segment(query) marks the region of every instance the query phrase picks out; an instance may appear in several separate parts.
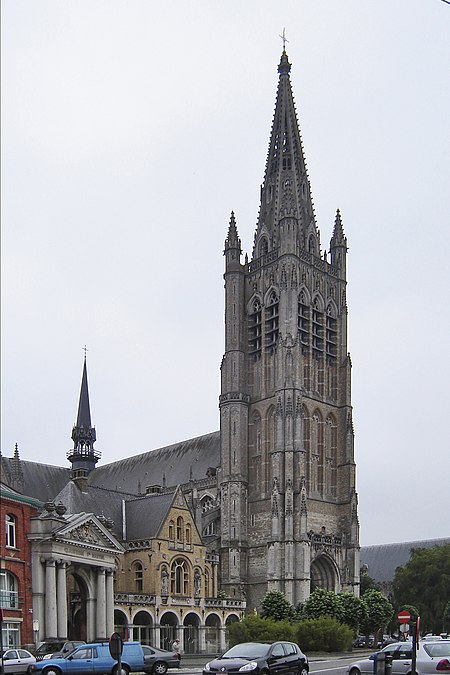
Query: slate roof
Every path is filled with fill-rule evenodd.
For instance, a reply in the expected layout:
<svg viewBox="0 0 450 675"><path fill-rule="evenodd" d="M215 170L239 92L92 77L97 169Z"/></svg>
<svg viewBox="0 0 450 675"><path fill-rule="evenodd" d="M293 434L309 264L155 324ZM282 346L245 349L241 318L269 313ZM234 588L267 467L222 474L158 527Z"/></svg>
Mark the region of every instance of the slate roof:
<svg viewBox="0 0 450 675"><path fill-rule="evenodd" d="M60 492L70 479L70 468L66 468L22 460L20 460L20 464L23 477L23 489L19 490L24 494L44 502L53 500L56 494ZM6 483L10 484L11 480L11 472L12 458L1 457L1 470L2 480Z"/></svg>
<svg viewBox="0 0 450 675"><path fill-rule="evenodd" d="M211 467L217 468L220 463L220 431L210 433L137 455L102 466L98 466L89 476L89 485L126 492L137 495L145 493L146 487L152 485L160 485L166 487L175 487L179 484L183 484L191 480L200 480L206 478L207 469Z"/></svg>
<svg viewBox="0 0 450 675"><path fill-rule="evenodd" d="M205 479L208 468L217 468L220 463L220 432L217 431L194 438L182 441L168 446L143 453L101 466L97 466L89 475L89 486L138 496L144 494L148 485L158 485L172 487L194 480ZM21 459L20 464L23 475L23 493L44 502L54 500L69 482L71 469L33 462ZM7 484L11 484L11 476L12 458L1 457L1 464L3 481Z"/></svg>
<svg viewBox="0 0 450 675"><path fill-rule="evenodd" d="M112 519L114 524L112 530L116 536L120 539L122 538L122 502L134 498L134 495L93 486L89 486L87 492L82 492L73 481L69 481L60 493L54 497L54 501L57 502L61 501L67 508L68 514L75 514L83 512L92 513L97 516L104 516Z"/></svg>
<svg viewBox="0 0 450 675"><path fill-rule="evenodd" d="M164 521L171 506L174 496L174 492L170 493L147 495L126 503L126 537L127 541L133 541L141 539L148 539L156 537Z"/></svg>
<svg viewBox="0 0 450 675"><path fill-rule="evenodd" d="M367 565L368 569L368 575L379 583L392 582L394 578L397 567L403 566L409 561L412 548L430 548L450 544L450 537L447 538L408 542L361 547L360 554L360 561L361 565Z"/></svg>

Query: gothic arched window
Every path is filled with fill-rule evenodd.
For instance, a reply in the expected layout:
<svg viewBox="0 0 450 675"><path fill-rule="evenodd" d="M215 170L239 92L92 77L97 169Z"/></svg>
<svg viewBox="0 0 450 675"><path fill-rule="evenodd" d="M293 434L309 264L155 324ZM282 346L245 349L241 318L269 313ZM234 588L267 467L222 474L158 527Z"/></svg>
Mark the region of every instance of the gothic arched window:
<svg viewBox="0 0 450 675"><path fill-rule="evenodd" d="M313 355L317 358L323 355L324 338L323 313L322 306L317 296L313 301L312 316L312 339Z"/></svg>
<svg viewBox="0 0 450 675"><path fill-rule="evenodd" d="M309 345L310 321L310 309L306 295L304 291L301 291L298 299L298 327L300 342L303 351L305 351Z"/></svg>
<svg viewBox="0 0 450 675"><path fill-rule="evenodd" d="M188 595L189 571L187 562L183 559L178 558L174 560L171 566L171 595Z"/></svg>
<svg viewBox="0 0 450 675"><path fill-rule="evenodd" d="M174 541L175 537L175 525L173 520L172 519L169 523L169 530L168 528L169 534L169 539L170 541Z"/></svg>
<svg viewBox="0 0 450 675"><path fill-rule="evenodd" d="M249 321L248 325L249 329L249 354L258 357L261 355L262 339L262 308L259 299L255 299L252 304L249 314Z"/></svg>
<svg viewBox="0 0 450 675"><path fill-rule="evenodd" d="M260 256L264 255L268 253L268 242L266 238L267 237L262 237L259 244L259 254Z"/></svg>
<svg viewBox="0 0 450 675"><path fill-rule="evenodd" d="M329 415L326 420L325 429L325 441L324 439L325 461L326 465L325 470L325 490L326 494L331 496L336 497L337 483L337 426L336 421L333 415Z"/></svg>
<svg viewBox="0 0 450 675"><path fill-rule="evenodd" d="M204 513L214 508L214 501L213 497L209 495L205 495L201 500L201 504L202 512Z"/></svg>
<svg viewBox="0 0 450 675"><path fill-rule="evenodd" d="M143 589L143 564L139 561L134 562L132 567L134 580L134 590L138 593L142 593Z"/></svg>
<svg viewBox="0 0 450 675"><path fill-rule="evenodd" d="M329 304L327 308L326 317L326 354L328 362L332 362L336 359L337 353L337 321L335 311L333 305Z"/></svg>
<svg viewBox="0 0 450 675"><path fill-rule="evenodd" d="M183 519L180 515L177 519L176 530L176 537L177 541L183 541L184 528L184 524Z"/></svg>
<svg viewBox="0 0 450 675"><path fill-rule="evenodd" d="M272 289L267 303L265 313L265 345L266 349L273 351L278 338L279 328L279 300L276 292Z"/></svg>

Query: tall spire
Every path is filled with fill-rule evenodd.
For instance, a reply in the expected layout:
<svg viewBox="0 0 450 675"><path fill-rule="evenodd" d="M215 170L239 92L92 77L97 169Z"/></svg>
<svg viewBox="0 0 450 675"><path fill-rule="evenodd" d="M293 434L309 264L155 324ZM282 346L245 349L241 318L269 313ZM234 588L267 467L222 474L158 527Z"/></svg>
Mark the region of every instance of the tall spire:
<svg viewBox="0 0 450 675"><path fill-rule="evenodd" d="M277 248L279 244L278 224L284 218L294 218L297 223L297 238L300 248L306 248L317 255L320 250L319 236L316 227L311 193L290 79L291 66L284 48L278 67L279 78L275 108L263 184L261 190L261 201L253 254L254 259L260 255L259 247L261 236L266 238L269 250Z"/></svg>
<svg viewBox="0 0 450 675"><path fill-rule="evenodd" d="M67 453L67 458L72 464L72 468L73 472L80 470L86 473L94 469L97 462L101 458L101 453L94 449L94 444L96 440L96 430L91 424L91 420L87 373L87 368L86 355L85 353L78 408L77 421L73 428L71 437L74 443L74 448Z"/></svg>

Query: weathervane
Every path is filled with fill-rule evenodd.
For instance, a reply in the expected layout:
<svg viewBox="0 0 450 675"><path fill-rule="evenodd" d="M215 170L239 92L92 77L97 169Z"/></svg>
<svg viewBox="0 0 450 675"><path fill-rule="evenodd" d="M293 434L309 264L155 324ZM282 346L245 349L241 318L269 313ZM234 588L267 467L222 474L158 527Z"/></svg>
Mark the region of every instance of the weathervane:
<svg viewBox="0 0 450 675"><path fill-rule="evenodd" d="M285 48L286 42L289 42L285 35L285 28L283 28L283 32L282 35L279 35L280 38L282 38L283 44L283 51L285 51Z"/></svg>

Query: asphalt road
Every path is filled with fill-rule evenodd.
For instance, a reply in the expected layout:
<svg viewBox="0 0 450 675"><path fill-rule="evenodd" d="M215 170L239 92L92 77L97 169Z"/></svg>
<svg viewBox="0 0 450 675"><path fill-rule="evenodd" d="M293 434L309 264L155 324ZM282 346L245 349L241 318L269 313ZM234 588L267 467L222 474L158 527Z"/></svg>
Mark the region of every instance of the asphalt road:
<svg viewBox="0 0 450 675"><path fill-rule="evenodd" d="M351 654L341 655L315 655L309 658L310 668L310 673L337 675L345 675L347 670L348 665L362 658L365 658L366 654L371 652L362 652L358 651ZM214 657L191 656L184 658L182 656L182 666L178 672L184 675L199 675L202 671L202 669L206 662ZM169 670L168 675L176 675L177 670Z"/></svg>

